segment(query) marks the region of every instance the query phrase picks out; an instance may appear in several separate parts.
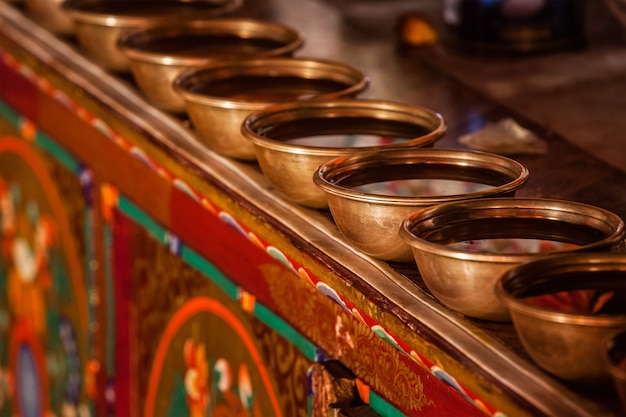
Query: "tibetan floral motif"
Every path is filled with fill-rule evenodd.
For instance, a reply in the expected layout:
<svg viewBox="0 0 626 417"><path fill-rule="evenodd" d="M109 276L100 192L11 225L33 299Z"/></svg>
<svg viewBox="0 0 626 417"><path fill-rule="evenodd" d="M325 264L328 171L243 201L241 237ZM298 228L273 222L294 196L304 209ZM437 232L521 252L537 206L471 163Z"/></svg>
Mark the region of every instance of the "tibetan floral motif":
<svg viewBox="0 0 626 417"><path fill-rule="evenodd" d="M169 417L261 417L265 415L281 415L267 370L261 361L252 338L239 319L217 300L205 297L197 297L184 304L170 321L159 344L148 382L148 392L144 411L145 415Z"/></svg>
<svg viewBox="0 0 626 417"><path fill-rule="evenodd" d="M204 343L198 343L188 338L184 345L183 357L187 368L183 379L186 396L186 401L190 417L225 416L258 417L262 416L258 403L253 402L254 394L247 365L243 363L239 364L236 381L233 377L233 367L227 359L223 358L216 359L211 370L206 355L206 348Z"/></svg>
<svg viewBox="0 0 626 417"><path fill-rule="evenodd" d="M185 343L183 353L185 364L187 368L184 378L184 385L186 393L186 400L190 417L205 417L209 403L209 366L206 357L204 343L195 344L192 340L188 339Z"/></svg>
<svg viewBox="0 0 626 417"><path fill-rule="evenodd" d="M16 214L9 193L2 196L0 191L0 198L5 202L9 200L8 204L3 204L3 223L2 246L2 255L3 261L8 267L8 279L7 288L9 309L17 321L25 322L39 337L44 337L46 333L46 301L45 294L51 286L51 278L48 268L48 250L56 243L55 226L52 220L45 216L34 218L30 221L16 218ZM29 229L23 234L17 234L17 221ZM36 206L31 206L30 211L37 211ZM0 178L0 190L3 186Z"/></svg>

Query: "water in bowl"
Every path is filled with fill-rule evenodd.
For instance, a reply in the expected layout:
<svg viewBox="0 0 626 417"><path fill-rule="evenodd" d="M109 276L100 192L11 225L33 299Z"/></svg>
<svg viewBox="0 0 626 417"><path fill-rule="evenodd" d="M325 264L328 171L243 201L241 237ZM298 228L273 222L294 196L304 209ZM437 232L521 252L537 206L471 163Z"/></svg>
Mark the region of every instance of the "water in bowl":
<svg viewBox="0 0 626 417"><path fill-rule="evenodd" d="M580 247L579 245L560 241L555 241L544 239L514 238L495 238L493 239L483 239L469 240L451 243L447 246L454 249L477 253L508 254L526 254L543 253L574 249Z"/></svg>
<svg viewBox="0 0 626 417"><path fill-rule="evenodd" d="M365 184L354 187L353 190L369 194L408 197L431 197L460 195L474 193L487 190L494 186L475 182L445 179L405 179L401 180L384 181Z"/></svg>
<svg viewBox="0 0 626 417"><path fill-rule="evenodd" d="M384 136L363 134L351 134L349 135L321 135L296 138L287 140L288 143L298 145L314 147L341 148L349 148L381 146L392 144L398 144L409 140L405 138L397 138Z"/></svg>
<svg viewBox="0 0 626 417"><path fill-rule="evenodd" d="M548 272L543 277L540 271L536 273L536 279L515 295L526 303L562 313L577 314L624 314L624 303L626 303L626 294L625 271L617 270L605 270L599 267L580 271L566 269L559 273Z"/></svg>
<svg viewBox="0 0 626 417"><path fill-rule="evenodd" d="M169 36L159 36L152 39L146 39L141 42L137 42L136 46L145 52L156 53L181 57L231 58L245 56L253 56L265 51L275 50L285 45L284 43L270 39L254 38L248 39L233 35L222 35L206 33L182 33Z"/></svg>
<svg viewBox="0 0 626 417"><path fill-rule="evenodd" d="M190 90L195 93L231 99L264 102L284 102L310 98L347 89L350 85L330 79L313 79L291 76L269 76L242 76L197 83L199 84Z"/></svg>
<svg viewBox="0 0 626 417"><path fill-rule="evenodd" d="M76 7L79 10L89 13L117 16L134 17L150 17L169 16L176 15L182 18L191 18L208 13L210 15L218 11L225 6L225 2L196 2L164 0L159 0L127 1L120 0L116 1L99 1L79 3Z"/></svg>
<svg viewBox="0 0 626 417"><path fill-rule="evenodd" d="M404 121L356 115L339 114L326 117L295 118L290 120L284 120L264 127L260 133L264 136L275 140L284 141L290 144L312 147L341 148L368 147L395 144L405 142L411 138L423 138L430 134L433 130L427 126ZM337 113L345 112L344 109L338 109Z"/></svg>

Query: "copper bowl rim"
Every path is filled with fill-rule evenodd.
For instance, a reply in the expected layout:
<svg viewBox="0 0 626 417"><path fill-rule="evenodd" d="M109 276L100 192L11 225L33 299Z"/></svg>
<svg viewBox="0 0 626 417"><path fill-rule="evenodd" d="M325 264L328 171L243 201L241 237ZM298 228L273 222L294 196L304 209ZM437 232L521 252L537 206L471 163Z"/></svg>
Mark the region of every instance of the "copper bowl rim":
<svg viewBox="0 0 626 417"><path fill-rule="evenodd" d="M286 153L328 157L334 157L357 151L378 150L394 148L408 148L418 146L431 146L445 134L447 126L443 117L438 112L425 107L384 100L345 98L343 99L324 99L304 100L271 105L251 113L244 119L241 128L242 134L255 145L259 147ZM339 147L317 146L289 143L285 140L272 138L267 135L269 129L273 126L300 120L320 120L314 127L323 129L323 122L341 117L401 122L417 125L420 120L419 126L427 129L428 133L418 137L408 139L400 143L370 146L348 147ZM337 131L332 134L379 134L353 128ZM311 136L310 126L303 135L298 137Z"/></svg>
<svg viewBox="0 0 626 417"><path fill-rule="evenodd" d="M529 171L525 166L511 158L495 154L468 150L417 147L409 149L390 149L360 152L338 157L320 165L315 172L313 178L316 185L328 193L346 199L370 203L403 206L430 206L444 202L512 193L524 186L529 178ZM462 171L457 174L450 170L445 179L467 180L462 174L470 167L479 169L492 174L498 174L501 183L483 191L435 196L401 196L365 193L342 185L342 181L355 174L362 176L369 171L373 172L367 183L376 182L376 172L386 167L404 165L414 168L421 166L426 170L436 167L448 168L461 167ZM415 175L407 179L440 179L436 177L429 177L422 174L422 176Z"/></svg>
<svg viewBox="0 0 626 417"><path fill-rule="evenodd" d="M67 11L75 22L106 27L110 27L131 28L148 23L164 24L171 20L171 14L145 16L137 12L124 11L117 6L127 6L132 3L138 3L124 0L67 0L62 3L62 8ZM201 5L214 6L202 10L202 12L194 18L214 18L228 14L237 10L242 6L244 0L225 0L221 1L206 1L193 3L193 7L199 9ZM161 0L159 1L150 1L150 4L153 8L155 3L171 3L167 6L171 7L175 3L183 7L189 7L190 2L186 0L181 0L167 1ZM94 9L94 6L101 6L104 5L114 7L108 10L100 11Z"/></svg>
<svg viewBox="0 0 626 417"><path fill-rule="evenodd" d="M403 220L399 231L404 240L415 250L421 250L460 260L501 263L520 263L564 253L582 253L615 245L625 236L624 221L616 214L608 210L581 202L544 198L520 197L494 197L442 203L416 211ZM576 224L573 218L584 219L594 222L596 227L604 226L603 237L593 242L574 248L543 253L482 253L464 250L433 242L421 237L421 233L415 234L414 230L416 226L429 231L441 229L445 223L440 219L445 216L450 216L452 220L457 219L466 223L474 222L478 219L507 218L534 221L539 218L561 220L565 223ZM514 216L506 212L521 214L525 212L524 216ZM480 240L480 235L474 237Z"/></svg>
<svg viewBox="0 0 626 417"><path fill-rule="evenodd" d="M116 42L117 46L130 58L147 62L168 65L196 66L208 64L217 59L205 55L191 56L172 53L153 52L142 47L142 43L160 42L165 38L174 39L183 34L217 35L222 36L226 35L238 37L245 39L258 39L271 40L281 44L277 47L257 52L252 56L256 57L275 57L292 54L304 45L304 37L303 33L289 26L279 23L250 18L226 17L215 17L201 20L195 20L182 23L167 24L137 28L120 35Z"/></svg>
<svg viewBox="0 0 626 417"><path fill-rule="evenodd" d="M570 253L556 254L518 265L506 271L497 281L494 290L498 298L510 311L551 322L587 326L607 327L626 326L626 313L605 315L562 312L551 309L529 304L517 296L520 286L527 288L541 283L555 276L576 272L589 272L593 273L618 271L626 275L626 254L618 253L588 252L590 253Z"/></svg>
<svg viewBox="0 0 626 417"><path fill-rule="evenodd" d="M305 79L318 79L334 81L345 84L345 88L339 90L325 92L311 97L318 99L354 96L363 91L369 86L370 78L362 71L348 64L342 62L325 59L308 57L282 57L245 58L222 59L197 67L184 70L173 80L173 88L188 101L209 106L236 108L256 110L263 101L250 98L233 98L194 91L194 86L200 83L230 79L234 77L249 76L254 76L271 80L272 77L282 76L299 77ZM270 101L267 105L275 103Z"/></svg>

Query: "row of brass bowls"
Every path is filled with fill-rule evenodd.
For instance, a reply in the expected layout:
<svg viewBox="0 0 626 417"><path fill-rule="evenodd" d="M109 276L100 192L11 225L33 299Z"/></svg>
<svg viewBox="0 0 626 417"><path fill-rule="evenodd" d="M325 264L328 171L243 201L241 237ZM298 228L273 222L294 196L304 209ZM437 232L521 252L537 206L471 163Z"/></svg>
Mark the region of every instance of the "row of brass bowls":
<svg viewBox="0 0 626 417"><path fill-rule="evenodd" d="M557 256L553 256L520 265L506 272L496 283L496 295L510 311L514 325L522 343L532 359L544 369L562 379L577 383L598 384L608 380L611 367L617 368L617 362L626 358L625 339L621 343L621 355L618 351L620 341L612 338L616 331L626 328L626 255L614 253L592 253L578 254L570 253ZM622 375L626 375L626 368L621 368ZM626 380L622 377L622 385Z"/></svg>
<svg viewBox="0 0 626 417"><path fill-rule="evenodd" d="M557 253L611 250L624 236L624 222L619 216L601 208L577 202L551 199L514 197L473 200L445 203L421 210L409 216L403 222L399 233L412 248L417 267L424 282L436 298L453 310L474 318L498 321L510 321L509 310L499 301L494 292L497 280L508 270L515 266Z"/></svg>
<svg viewBox="0 0 626 417"><path fill-rule="evenodd" d="M241 127L243 135L253 144L261 170L276 189L295 203L317 209L329 209L340 232L356 248L373 257L394 262L415 262L426 286L437 299L452 310L476 319L507 322L513 318L515 328L526 349L539 366L563 379L588 382L607 378L609 371L599 363L601 337L624 323L625 314L615 310L596 315L577 314L575 318L565 319L560 311L544 311L536 323L526 325L535 307L527 307L520 313L495 290L505 273L518 267L560 256L604 256L624 239L624 222L619 216L602 208L572 201L541 198L515 198L515 192L525 184L529 174L526 168L513 159L483 152L432 148L445 131L445 123L440 115L430 110L386 101L344 99L340 100L311 100L274 105L254 111L245 118ZM421 188L410 181L453 181L453 191L435 186L422 194ZM604 279L604 285L612 291L625 293L624 279ZM551 368L542 361L541 354L560 355L562 360ZM414 195L400 194L397 190L408 183L418 190ZM358 147L359 135L378 142ZM544 332L529 342L527 332ZM579 290L565 282L562 291ZM618 306L623 306L623 295L616 297ZM568 357L559 348L571 351ZM319 190L311 189L311 180Z"/></svg>
<svg viewBox="0 0 626 417"><path fill-rule="evenodd" d="M254 19L223 17L189 22L182 24L159 26L127 33L119 37L117 45L128 60L132 74L140 89L155 106L164 110L175 113L185 113L185 104L183 98L173 87L173 82L182 71L200 67L212 61L237 58L290 56L303 45L304 38L300 32L282 24Z"/></svg>
<svg viewBox="0 0 626 417"><path fill-rule="evenodd" d="M623 222L616 215L599 208L569 201L514 197L515 191L526 183L528 171L512 159L478 152L431 148L447 130L442 116L430 109L387 101L354 99L369 85L369 78L358 70L341 63L291 56L304 43L302 34L284 25L247 19L223 18L241 6L242 0L219 0L198 2L150 0L67 0L61 8L59 1L26 0L34 18L56 33L75 33L79 42L98 64L109 70L131 72L140 89L155 106L174 113L187 112L201 140L219 153L238 159L258 160L261 170L276 189L294 202L312 208L330 209L336 224L347 240L363 252L384 260L407 262L414 260L429 290L444 304L457 312L481 319L501 321L512 319L525 348L538 364L559 377L576 381L600 378L597 343L608 330L624 324L624 316L569 314L535 306L521 299L531 294L606 288L616 291L623 306L622 259L608 254L582 254L578 252L608 250L623 238ZM476 242L511 240L554 245L550 253L525 249L518 253L475 252ZM456 181L455 192L435 187L425 194L401 195L378 189L382 183L400 185L413 181Z"/></svg>
<svg viewBox="0 0 626 417"><path fill-rule="evenodd" d="M356 68L339 62L310 58L285 57L278 58L219 60L203 66L185 71L176 78L173 85L175 91L183 98L187 114L192 122L199 139L209 148L225 156L243 160L256 161L256 154L253 145L241 134L241 126L245 118L252 112L261 110L272 104L315 98L320 99L331 99L354 97L369 87L369 77Z"/></svg>
<svg viewBox="0 0 626 417"><path fill-rule="evenodd" d="M178 21L191 21L224 16L240 8L243 0L209 0L197 1L175 0L66 0L63 4L63 9L73 22L73 30L78 42L94 61L107 70L125 72L130 70L128 60L123 52L118 49L117 42L119 37L128 32L154 26L167 24Z"/></svg>
<svg viewBox="0 0 626 417"><path fill-rule="evenodd" d="M313 179L316 185L326 192L327 200L333 219L345 238L364 253L380 259L399 262L409 262L413 260L411 247L399 236L399 228L405 217L422 208L445 202L496 196L510 196L527 183L529 172L523 165L512 159L499 155L461 150L429 148L414 148L369 152L361 152L334 159L321 165L316 171Z"/></svg>
<svg viewBox="0 0 626 417"><path fill-rule="evenodd" d="M311 208L326 209L328 205L325 192L314 185L313 174L321 164L337 157L351 154L357 151L373 151L394 147L408 149L418 146L431 146L442 137L447 127L441 115L427 108L389 101L358 99L341 99L337 100L305 100L274 105L252 113L242 122L242 134L253 144L258 162L263 173L276 189L295 203Z"/></svg>

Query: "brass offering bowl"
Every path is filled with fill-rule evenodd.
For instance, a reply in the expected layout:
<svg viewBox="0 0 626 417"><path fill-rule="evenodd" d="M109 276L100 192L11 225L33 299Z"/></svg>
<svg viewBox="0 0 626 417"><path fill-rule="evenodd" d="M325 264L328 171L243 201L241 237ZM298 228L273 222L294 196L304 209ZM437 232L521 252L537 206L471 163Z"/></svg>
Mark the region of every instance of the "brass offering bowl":
<svg viewBox="0 0 626 417"><path fill-rule="evenodd" d="M63 7L64 0L22 0L26 8L29 16L43 27L48 30L56 34L63 35L72 35L74 32L74 22L67 12Z"/></svg>
<svg viewBox="0 0 626 417"><path fill-rule="evenodd" d="M326 192L329 207L336 225L346 239L356 247L367 254L380 259L399 262L411 262L413 258L411 247L399 236L399 227L405 217L422 208L445 202L496 196L511 196L527 182L529 172L523 165L512 159L499 155L472 151L429 148L413 148L363 152L337 158L323 164L317 169L313 178L316 185Z"/></svg>
<svg viewBox="0 0 626 417"><path fill-rule="evenodd" d="M62 5L74 23L74 30L78 43L90 56L97 63L105 69L118 72L129 72L129 64L125 55L118 49L117 42L119 37L123 34L137 29L180 21L198 20L226 15L238 9L242 5L242 0L219 0L197 1L175 0L66 0Z"/></svg>
<svg viewBox="0 0 626 417"><path fill-rule="evenodd" d="M251 113L242 123L242 133L253 145L262 172L277 190L294 202L307 207L322 209L328 208L326 193L313 183L313 174L321 164L337 157L360 151L370 151L396 147L407 149L431 146L445 134L446 127L443 117L431 109L389 101L352 99L347 98L338 100L314 99L273 105Z"/></svg>
<svg viewBox="0 0 626 417"><path fill-rule="evenodd" d="M605 367L611 376L623 410L626 415L626 326L617 330L606 336L601 345L601 354Z"/></svg>
<svg viewBox="0 0 626 417"><path fill-rule="evenodd" d="M509 309L516 332L529 355L541 368L562 379L581 384L595 384L610 381L610 374L602 358L601 348L603 341L617 330L626 326L626 255L614 253L573 253L548 257L514 267L500 277L495 288L496 294L503 304ZM626 351L624 349L626 339L622 336L622 359ZM626 375L626 369L621 369L622 375ZM617 348L610 353L617 354Z"/></svg>
<svg viewBox="0 0 626 417"><path fill-rule="evenodd" d="M185 113L185 99L173 88L173 82L182 71L200 67L214 61L224 59L290 56L303 45L304 37L300 32L282 24L262 20L243 18L218 18L179 24L172 26L162 26L138 30L121 36L118 41L118 46L128 58L132 74L140 89L154 105L164 110L176 113Z"/></svg>
<svg viewBox="0 0 626 417"><path fill-rule="evenodd" d="M436 298L451 309L470 317L495 321L510 321L509 311L495 295L494 287L499 277L514 266L557 254L596 251L609 251L624 237L624 222L619 216L605 209L577 202L551 199L510 197L506 198L487 198L445 203L420 210L407 217L402 223L400 234L412 248L415 261L423 281Z"/></svg>
<svg viewBox="0 0 626 417"><path fill-rule="evenodd" d="M229 157L245 160L256 160L256 155L253 145L241 133L242 122L251 112L260 110L272 104L315 98L331 98L354 97L367 88L369 84L369 78L359 70L344 63L312 58L275 58L224 60L214 61L205 66L186 71L175 79L174 88L184 99L186 110L201 141L214 151Z"/></svg>

